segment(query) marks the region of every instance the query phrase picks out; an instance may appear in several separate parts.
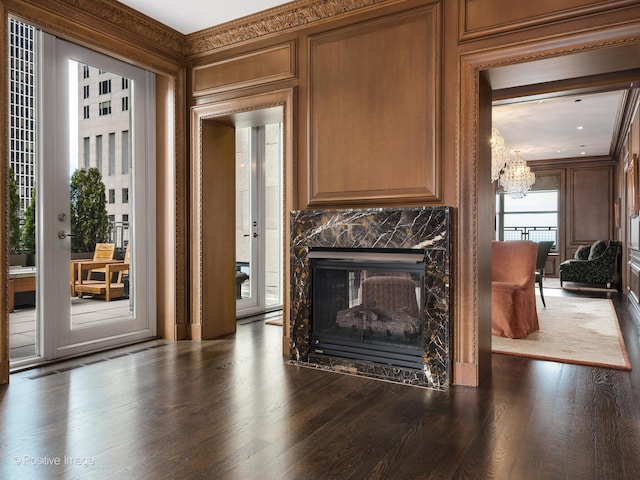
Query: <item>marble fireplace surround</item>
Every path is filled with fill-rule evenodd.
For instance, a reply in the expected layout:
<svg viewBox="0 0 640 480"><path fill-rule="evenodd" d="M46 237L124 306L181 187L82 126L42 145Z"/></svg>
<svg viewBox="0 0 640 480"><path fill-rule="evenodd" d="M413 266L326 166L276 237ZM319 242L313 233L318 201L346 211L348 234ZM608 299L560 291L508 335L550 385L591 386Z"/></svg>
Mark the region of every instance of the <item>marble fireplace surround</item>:
<svg viewBox="0 0 640 480"><path fill-rule="evenodd" d="M291 212L291 326L290 363L300 365L443 390L448 389L450 377L450 292L449 284L450 270L450 207L421 207L413 208L347 209L343 210L304 210ZM307 255L311 248L410 248L423 250L426 258L423 324L424 365L421 370L314 354L310 348L312 314L309 261Z"/></svg>

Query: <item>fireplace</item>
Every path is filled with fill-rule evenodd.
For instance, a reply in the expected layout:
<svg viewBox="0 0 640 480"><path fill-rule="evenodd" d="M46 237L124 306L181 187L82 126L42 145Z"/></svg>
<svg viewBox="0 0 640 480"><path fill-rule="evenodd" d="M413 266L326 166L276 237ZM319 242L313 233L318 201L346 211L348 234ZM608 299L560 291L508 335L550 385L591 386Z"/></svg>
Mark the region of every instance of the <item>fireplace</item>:
<svg viewBox="0 0 640 480"><path fill-rule="evenodd" d="M391 365L420 369L423 363L422 320L424 281L424 254L415 250L399 249L336 249L314 248L307 254L310 261L312 301L311 350L312 354L369 361Z"/></svg>
<svg viewBox="0 0 640 480"><path fill-rule="evenodd" d="M298 211L292 212L291 315L291 340L290 363L440 389L448 388L450 373L449 291L450 245L450 210L447 206L399 209L363 209Z"/></svg>

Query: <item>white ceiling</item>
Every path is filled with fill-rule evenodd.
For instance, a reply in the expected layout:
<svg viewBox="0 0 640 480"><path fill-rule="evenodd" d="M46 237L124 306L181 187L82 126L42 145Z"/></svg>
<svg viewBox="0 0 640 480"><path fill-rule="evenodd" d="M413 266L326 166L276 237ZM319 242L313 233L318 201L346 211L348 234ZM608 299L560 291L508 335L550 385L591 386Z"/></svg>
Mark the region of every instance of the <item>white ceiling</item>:
<svg viewBox="0 0 640 480"><path fill-rule="evenodd" d="M608 92L559 97L533 101L494 106L492 111L494 127L498 128L512 152L518 150L522 158L529 160L571 158L598 156L605 156L610 153L617 115L623 100L623 91Z"/></svg>
<svg viewBox="0 0 640 480"><path fill-rule="evenodd" d="M224 23L239 18L253 14L289 2L280 0L180 0L176 1L162 0L120 0L120 2L174 29L183 34L188 34Z"/></svg>

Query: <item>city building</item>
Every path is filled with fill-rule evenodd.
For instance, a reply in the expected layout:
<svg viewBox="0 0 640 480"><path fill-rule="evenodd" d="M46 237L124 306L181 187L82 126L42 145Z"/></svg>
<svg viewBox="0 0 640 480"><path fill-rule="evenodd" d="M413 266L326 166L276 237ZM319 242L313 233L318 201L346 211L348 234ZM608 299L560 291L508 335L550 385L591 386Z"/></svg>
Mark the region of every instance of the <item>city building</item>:
<svg viewBox="0 0 640 480"><path fill-rule="evenodd" d="M31 201L35 184L35 167L37 140L37 124L35 104L37 97L36 76L35 72L37 64L37 44L35 36L36 28L12 18L9 23L9 131L10 143L9 147L10 163L18 189L20 201L21 217Z"/></svg>
<svg viewBox="0 0 640 480"><path fill-rule="evenodd" d="M112 232L112 238L121 249L128 238L128 230L130 217L129 196L131 181L131 87L129 79L85 64L78 64L77 72L78 86L78 168L96 168L100 171L105 188L107 212Z"/></svg>

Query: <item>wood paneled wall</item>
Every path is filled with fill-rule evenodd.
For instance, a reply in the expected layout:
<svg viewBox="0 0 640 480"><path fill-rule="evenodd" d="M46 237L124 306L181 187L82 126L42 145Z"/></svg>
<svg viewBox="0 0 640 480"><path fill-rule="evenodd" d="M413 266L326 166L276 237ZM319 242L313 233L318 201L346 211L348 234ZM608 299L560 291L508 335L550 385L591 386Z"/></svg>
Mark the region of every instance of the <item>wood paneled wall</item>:
<svg viewBox="0 0 640 480"><path fill-rule="evenodd" d="M241 101L248 96L286 88L297 91L292 128L287 141L294 157L285 184L290 193L284 210L312 208L441 204L454 207L456 217L452 282L454 297L453 347L454 383L475 385L490 372L490 299L481 286L490 283L491 201L487 147L490 118L491 85L483 87L480 76L485 70L628 42L640 42L628 20L640 12L636 1L573 0L560 4L551 1L510 3L508 8L499 0L430 1L426 0L300 0L254 16L187 36L187 59L193 87L189 101L194 108L212 103ZM592 207L598 221L582 223L583 209L572 205L565 218L571 226L572 241L611 236L613 192L608 186ZM615 168L605 164L602 171L592 165L585 169L575 167L564 172L574 185L567 194L586 206L595 199L584 194L605 176L613 181ZM261 71L252 62L257 57L266 59ZM284 342L288 343L288 327L285 323Z"/></svg>
<svg viewBox="0 0 640 480"><path fill-rule="evenodd" d="M336 206L374 204L386 204L390 202L420 203L440 200L439 138L440 98L440 11L436 4L424 9L392 15L312 36L308 39L309 71L308 117L310 123L308 133L309 191L306 206Z"/></svg>
<svg viewBox="0 0 640 480"><path fill-rule="evenodd" d="M590 244L598 240L620 239L615 224L615 184L617 163L611 159L596 158L588 159L581 158L562 161L541 161L529 162L536 175L559 175L559 221L558 256L550 259L547 275L557 276L559 263L568 258L572 258L578 246Z"/></svg>
<svg viewBox="0 0 640 480"><path fill-rule="evenodd" d="M491 198L488 183L487 112L491 96L481 93L492 87L481 83L482 72L509 65L639 43L640 5L632 0L571 0L567 2L510 2L507 9L503 0L298 0L265 12L183 37L112 1L79 2L72 0L0 0L4 14L16 13L65 38L127 60L165 75L162 105L176 109L166 113L159 136L175 134L175 144L163 144L161 164L169 169L161 184L172 197L157 214L166 216L157 235L167 236L173 224L176 237L165 243L158 260L172 266L160 269L165 294L176 301L172 304L164 301L161 313L176 316L164 325L184 332L189 292L185 286L187 260L195 243L186 230L187 223L197 221L200 215L186 206L195 193L187 181L186 140L192 147L191 169L201 165L199 138L192 136L183 104L194 107L227 102L231 105L253 96L278 91L293 92L285 134L289 168L285 177L285 210L318 206L383 206L441 204L453 207L456 220L451 285L453 295L454 383L474 385L491 370L486 332L490 327L490 300L481 286L490 282L490 264L486 260L490 245ZM1 360L7 365L7 314L2 325ZM632 223L629 234L637 239L639 225ZM576 181L590 183L588 174L577 174ZM210 260L195 256L198 269ZM6 153L6 124L0 145ZM332 54L342 70L333 71ZM0 68L6 89L6 65ZM588 236L593 232L577 231L576 236ZM182 62L188 65L185 78ZM7 114L4 102L0 112Z"/></svg>

